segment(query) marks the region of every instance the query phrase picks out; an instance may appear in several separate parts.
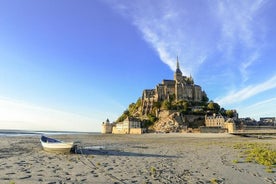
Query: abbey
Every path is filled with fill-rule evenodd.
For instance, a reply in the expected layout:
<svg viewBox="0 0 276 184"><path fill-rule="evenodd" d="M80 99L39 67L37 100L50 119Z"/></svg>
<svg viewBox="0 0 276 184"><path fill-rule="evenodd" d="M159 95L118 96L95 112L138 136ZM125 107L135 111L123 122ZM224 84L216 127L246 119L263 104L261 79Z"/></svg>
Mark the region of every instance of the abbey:
<svg viewBox="0 0 276 184"><path fill-rule="evenodd" d="M163 80L162 83L157 85L155 89L147 89L143 91L142 98L142 114L148 114L152 109L154 102L160 102L160 101L173 99L177 101L182 101L180 100L191 102L201 102L206 95L199 85L195 85L192 77L183 76L179 66L179 62L177 57L177 65L176 70L174 74L174 80Z"/></svg>

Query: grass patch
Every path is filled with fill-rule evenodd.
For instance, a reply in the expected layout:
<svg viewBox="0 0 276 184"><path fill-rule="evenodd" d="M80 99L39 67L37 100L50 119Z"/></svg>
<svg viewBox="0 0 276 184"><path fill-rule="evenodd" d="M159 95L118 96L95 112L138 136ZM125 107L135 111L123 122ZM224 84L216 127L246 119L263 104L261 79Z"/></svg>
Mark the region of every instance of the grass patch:
<svg viewBox="0 0 276 184"><path fill-rule="evenodd" d="M156 174L157 170L155 167L151 166L150 171L150 172L152 175Z"/></svg>
<svg viewBox="0 0 276 184"><path fill-rule="evenodd" d="M218 184L218 180L215 178L213 178L210 180L211 184Z"/></svg>
<svg viewBox="0 0 276 184"><path fill-rule="evenodd" d="M265 171L268 173L274 173L273 169L271 168L273 167L266 167Z"/></svg>
<svg viewBox="0 0 276 184"><path fill-rule="evenodd" d="M245 160L245 162L251 162L259 164L266 166L266 168L271 168L269 169L271 170L267 169L267 172L273 172L272 168L275 168L276 164L276 150L271 149L269 144L251 143L244 144L240 143L233 146L234 149L239 149L244 151L242 153ZM234 160L233 163L238 163L237 160Z"/></svg>
<svg viewBox="0 0 276 184"><path fill-rule="evenodd" d="M236 164L241 162L238 161L240 160L238 160L234 159L236 160L231 161Z"/></svg>
<svg viewBox="0 0 276 184"><path fill-rule="evenodd" d="M88 157L92 159L94 158L94 155L89 155Z"/></svg>

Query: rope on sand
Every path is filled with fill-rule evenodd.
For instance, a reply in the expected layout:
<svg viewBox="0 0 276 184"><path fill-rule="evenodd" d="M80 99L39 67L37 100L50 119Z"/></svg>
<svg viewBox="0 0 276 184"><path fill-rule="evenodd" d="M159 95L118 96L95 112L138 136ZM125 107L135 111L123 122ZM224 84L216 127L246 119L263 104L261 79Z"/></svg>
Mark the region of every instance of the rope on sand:
<svg viewBox="0 0 276 184"><path fill-rule="evenodd" d="M90 163L90 164L94 166L94 168L87 164L86 165L83 161L81 162L87 166L92 169L96 169L97 167L96 166L91 160L87 159L87 157L83 154L82 147L80 150L82 157L84 157L86 161Z"/></svg>
<svg viewBox="0 0 276 184"><path fill-rule="evenodd" d="M86 161L90 163L92 165L90 165L86 163L82 160L81 161L83 164L84 165L90 169L99 169L99 167L98 167L90 160L86 157L82 150L83 150L83 147L79 146L81 148L79 149L80 151L80 155L81 153L82 157L84 157ZM124 182L120 179L113 175L109 173L104 173L104 174L112 179L116 180L123 184L127 184ZM76 146L75 151L76 154L77 152L77 148L78 146Z"/></svg>

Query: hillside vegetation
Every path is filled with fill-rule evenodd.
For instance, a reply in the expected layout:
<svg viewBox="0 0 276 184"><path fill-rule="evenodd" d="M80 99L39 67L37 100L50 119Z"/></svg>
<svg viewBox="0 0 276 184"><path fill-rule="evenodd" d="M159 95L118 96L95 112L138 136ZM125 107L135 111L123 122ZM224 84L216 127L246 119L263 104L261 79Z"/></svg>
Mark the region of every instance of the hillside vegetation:
<svg viewBox="0 0 276 184"><path fill-rule="evenodd" d="M181 131L184 127L193 128L197 128L200 126L204 126L204 116L214 114L212 113L220 114L226 117L233 117L233 110L226 110L223 108L221 108L219 104L212 101L208 101L207 97L201 102L191 102L183 100L177 101L172 98L158 102L154 102L151 112L145 115L141 115L142 109L142 101L140 97L135 103L131 103L129 106L117 120L116 122L121 122L127 117L133 117L140 120L142 123L142 127L150 131L155 131L176 132Z"/></svg>

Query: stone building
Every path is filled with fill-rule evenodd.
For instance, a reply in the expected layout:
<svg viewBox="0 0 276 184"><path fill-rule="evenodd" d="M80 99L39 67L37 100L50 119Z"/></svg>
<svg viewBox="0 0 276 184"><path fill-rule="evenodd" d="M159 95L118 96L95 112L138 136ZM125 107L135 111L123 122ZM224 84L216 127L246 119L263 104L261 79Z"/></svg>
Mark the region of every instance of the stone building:
<svg viewBox="0 0 276 184"><path fill-rule="evenodd" d="M188 101L196 102L200 102L203 100L203 96L206 95L204 91L202 91L201 86L194 84L194 81L192 77L183 76L179 66L179 62L177 58L177 65L176 70L174 74L174 80L163 80L162 83L157 85L155 89L147 89L143 91L142 98L142 114L145 115L149 113L152 109L154 102L162 101L168 99L173 98L177 101L183 100Z"/></svg>
<svg viewBox="0 0 276 184"><path fill-rule="evenodd" d="M227 128L227 132L230 133L234 133L236 130L236 126L234 120L231 118L230 118L225 122L224 127L226 130Z"/></svg>
<svg viewBox="0 0 276 184"><path fill-rule="evenodd" d="M219 114L217 115L218 114L214 114L211 116L207 116L206 114L205 119L205 126L208 127L224 127L225 120L223 116Z"/></svg>
<svg viewBox="0 0 276 184"><path fill-rule="evenodd" d="M102 132L103 134L107 134L112 133L113 124L111 123L110 122L108 118L106 121L102 123Z"/></svg>
<svg viewBox="0 0 276 184"><path fill-rule="evenodd" d="M137 119L132 117L128 117L122 122L120 122L115 125L112 129L112 133L115 134L142 134L141 122Z"/></svg>
<svg viewBox="0 0 276 184"><path fill-rule="evenodd" d="M225 119L222 115L218 114L214 114L211 116L205 116L205 124L206 128L205 129L205 133L207 132L211 132L216 133L223 132L225 131L229 133L234 133L236 129L235 122L233 118L231 118ZM216 130L212 128L217 128L217 130ZM218 132L214 132L214 130L216 131Z"/></svg>
<svg viewBox="0 0 276 184"><path fill-rule="evenodd" d="M275 117L261 117L259 123L259 125L272 126L276 126L276 121Z"/></svg>

